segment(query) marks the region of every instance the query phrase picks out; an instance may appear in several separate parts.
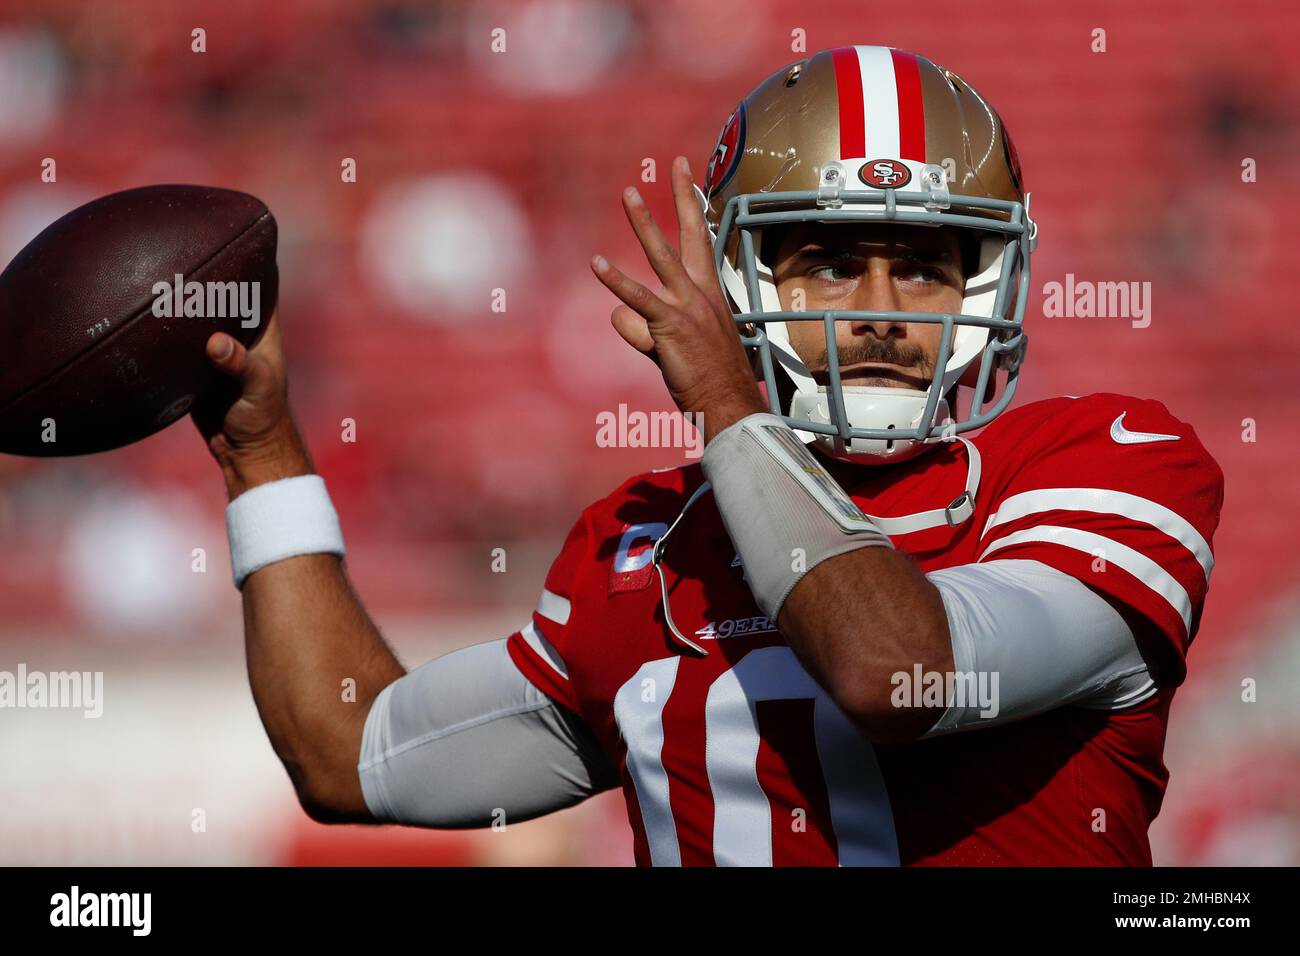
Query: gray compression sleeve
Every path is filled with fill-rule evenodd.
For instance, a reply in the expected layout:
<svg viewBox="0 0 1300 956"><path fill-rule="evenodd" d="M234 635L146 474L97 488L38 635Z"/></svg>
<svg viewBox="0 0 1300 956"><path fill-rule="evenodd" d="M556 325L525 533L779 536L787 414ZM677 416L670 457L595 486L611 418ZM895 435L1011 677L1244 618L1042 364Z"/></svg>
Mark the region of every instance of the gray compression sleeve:
<svg viewBox="0 0 1300 956"><path fill-rule="evenodd" d="M952 731L992 726L1065 705L1110 711L1132 706L1152 696L1158 689L1127 622L1107 601L1072 576L1033 560L1001 560L942 569L926 576L940 591L948 620L956 673L982 680L985 691L997 691L985 700L972 699L950 706L926 736Z"/></svg>
<svg viewBox="0 0 1300 956"><path fill-rule="evenodd" d="M502 640L464 648L422 665L385 688L374 702L366 720L358 769L367 806L376 820L440 828L466 828L521 821L576 804L591 795L617 785L617 775L587 726L574 714L554 703L519 673Z"/></svg>

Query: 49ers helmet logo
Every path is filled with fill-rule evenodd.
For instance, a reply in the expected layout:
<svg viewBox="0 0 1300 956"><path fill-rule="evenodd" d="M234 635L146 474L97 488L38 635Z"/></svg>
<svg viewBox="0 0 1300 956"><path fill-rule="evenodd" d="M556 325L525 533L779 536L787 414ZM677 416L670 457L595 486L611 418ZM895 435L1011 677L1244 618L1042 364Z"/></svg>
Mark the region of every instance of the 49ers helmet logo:
<svg viewBox="0 0 1300 956"><path fill-rule="evenodd" d="M705 194L710 198L726 185L739 165L745 138L745 110L743 102L732 115L724 127L709 161L703 187Z"/></svg>
<svg viewBox="0 0 1300 956"><path fill-rule="evenodd" d="M859 178L867 185L881 189L897 189L907 184L910 180L912 175L907 166L900 161L891 159L879 159L866 162L859 168Z"/></svg>

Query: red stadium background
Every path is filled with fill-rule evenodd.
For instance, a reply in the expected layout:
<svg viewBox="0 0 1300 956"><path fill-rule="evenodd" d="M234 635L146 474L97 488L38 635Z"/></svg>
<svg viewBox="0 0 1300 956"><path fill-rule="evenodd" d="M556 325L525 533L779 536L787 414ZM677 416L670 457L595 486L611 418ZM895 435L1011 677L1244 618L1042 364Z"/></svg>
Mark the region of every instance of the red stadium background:
<svg viewBox="0 0 1300 956"><path fill-rule="evenodd" d="M60 214L98 195L148 183L191 181L257 194L280 220L281 315L297 412L342 518L356 588L409 667L459 645L503 637L522 623L573 515L637 470L681 463L681 450L598 448L595 419L601 410L670 408L658 374L608 327L612 301L586 266L594 251L648 274L620 209L619 190L658 169L644 189L660 222L671 221L667 164L684 152L700 176L722 123L752 85L807 50L864 42L914 49L963 74L996 105L1016 139L1040 232L1021 401L1106 390L1157 398L1194 427L1225 470L1227 488L1210 598L1167 740L1170 792L1151 836L1157 864L1300 863L1300 595L1292 546L1300 526L1300 336L1295 327L1297 227L1288 203L1298 137L1300 10L1289 0L1040 3L994 0L945 6L780 0L528 0L430 3L321 0L85 3L12 0L0 3L0 263ZM617 792L546 820L472 834L314 825L303 815L259 725L243 669L239 598L229 580L221 479L188 421L133 447L66 461L0 457L0 668L103 670L104 715L0 709L0 863L315 863L628 864L631 839ZM1042 286L1066 279L1151 282L1151 321L1043 317ZM491 288L506 289L506 310L493 311ZM192 30L203 29L207 52L192 51ZM505 549L506 572L493 572L494 549ZM344 160L356 161L356 182L340 177ZM355 422L356 442L341 441L343 421Z"/></svg>

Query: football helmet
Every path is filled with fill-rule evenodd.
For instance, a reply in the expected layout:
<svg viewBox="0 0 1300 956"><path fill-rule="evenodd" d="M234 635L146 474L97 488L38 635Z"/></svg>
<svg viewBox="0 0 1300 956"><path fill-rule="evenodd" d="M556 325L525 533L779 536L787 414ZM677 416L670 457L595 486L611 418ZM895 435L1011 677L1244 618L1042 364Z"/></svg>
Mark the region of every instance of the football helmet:
<svg viewBox="0 0 1300 956"><path fill-rule="evenodd" d="M709 224L719 278L731 302L744 344L755 351L773 413L834 457L862 463L897 461L917 454L929 444L987 424L1010 404L1028 340L1022 330L1036 232L1014 147L996 111L962 78L922 56L885 47L855 46L823 51L776 71L742 101L723 128L697 193ZM960 314L840 310L783 311L772 272L773 249L763 247L763 228L788 223L848 221L954 226L974 236L974 261L967 271ZM842 385L835 343L836 321L938 322L944 332L933 381L927 390ZM787 322L821 322L827 343L827 385L819 385L791 345ZM954 419L957 383L974 388L967 414ZM1006 372L1006 382L994 401L998 370Z"/></svg>

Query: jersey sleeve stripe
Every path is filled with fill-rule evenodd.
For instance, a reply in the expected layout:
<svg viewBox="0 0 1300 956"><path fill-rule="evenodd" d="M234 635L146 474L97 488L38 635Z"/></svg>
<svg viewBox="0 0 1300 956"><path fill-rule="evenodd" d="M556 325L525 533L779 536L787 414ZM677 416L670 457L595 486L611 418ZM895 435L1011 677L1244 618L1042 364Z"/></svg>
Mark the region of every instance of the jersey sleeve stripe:
<svg viewBox="0 0 1300 956"><path fill-rule="evenodd" d="M1135 706L1155 695L1160 689L1159 685L1154 678L1149 677L1129 693L1111 698L1099 703L1076 702L1071 705L1085 709L1109 711L1126 709Z"/></svg>
<svg viewBox="0 0 1300 956"><path fill-rule="evenodd" d="M543 589L536 611L543 617L562 625L567 625L571 612L571 604L569 600L547 589Z"/></svg>
<svg viewBox="0 0 1300 956"><path fill-rule="evenodd" d="M984 535L993 527L1034 514L1056 510L1091 512L1116 515L1149 525L1177 540L1193 554L1203 570L1207 583L1214 564L1214 559L1208 543L1192 524L1172 510L1146 498L1114 490L1093 488L1050 488L1024 492L1007 498L989 518L984 529Z"/></svg>
<svg viewBox="0 0 1300 956"><path fill-rule="evenodd" d="M555 649L535 627L531 620L521 629L520 634L539 659L550 667L558 676L567 681L568 679L567 666L559 654Z"/></svg>
<svg viewBox="0 0 1300 956"><path fill-rule="evenodd" d="M1107 537L1078 529L1058 526L1042 525L1021 530L997 539L984 550L978 560L982 561L991 553L1000 549L1030 542L1045 542L1088 553L1100 552L1106 561L1124 570L1166 601L1182 619L1186 634L1191 632L1192 602L1185 588L1162 567L1139 552Z"/></svg>

